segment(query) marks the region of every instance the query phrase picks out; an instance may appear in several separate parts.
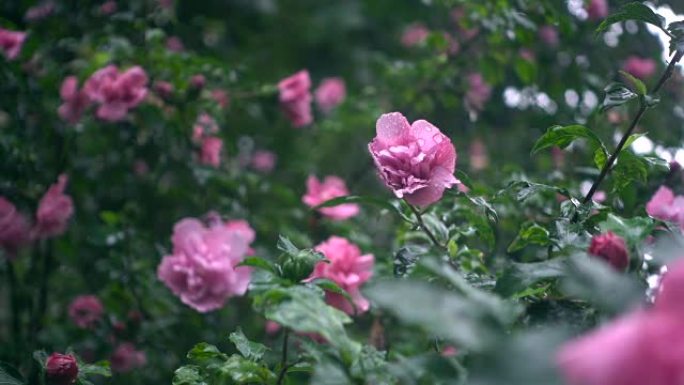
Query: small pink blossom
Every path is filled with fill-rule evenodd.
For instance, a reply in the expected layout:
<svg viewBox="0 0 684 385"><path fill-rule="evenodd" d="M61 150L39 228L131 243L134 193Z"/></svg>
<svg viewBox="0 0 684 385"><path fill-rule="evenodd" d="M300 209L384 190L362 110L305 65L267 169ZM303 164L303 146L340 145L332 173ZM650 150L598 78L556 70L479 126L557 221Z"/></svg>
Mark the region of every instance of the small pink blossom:
<svg viewBox="0 0 684 385"><path fill-rule="evenodd" d="M278 84L280 105L283 111L294 127L303 127L312 123L313 119L311 109L312 96L310 90L311 86L311 82L308 71L302 70L282 80Z"/></svg>
<svg viewBox="0 0 684 385"><path fill-rule="evenodd" d="M251 167L257 171L264 173L270 173L274 169L277 160L277 156L273 152L265 150L258 150L254 152L250 161Z"/></svg>
<svg viewBox="0 0 684 385"><path fill-rule="evenodd" d="M148 93L147 86L148 80L147 75L141 67L137 66L132 67L123 72L119 72L118 68L112 64L95 72L86 82L84 86L84 90L91 100L99 104L96 114L98 118L108 121L121 121L126 117L128 110L133 108L140 104Z"/></svg>
<svg viewBox="0 0 684 385"><path fill-rule="evenodd" d="M684 196L675 196L673 192L665 186L661 186L646 205L646 212L651 216L660 220L674 222L679 224L680 228L684 229Z"/></svg>
<svg viewBox="0 0 684 385"><path fill-rule="evenodd" d="M407 47L411 47L420 44L425 41L428 36L430 32L424 24L420 23L414 23L405 28L401 38L401 44Z"/></svg>
<svg viewBox="0 0 684 385"><path fill-rule="evenodd" d="M206 83L206 79L204 75L200 74L196 74L191 77L190 82L190 87L194 88L195 89L203 89Z"/></svg>
<svg viewBox="0 0 684 385"><path fill-rule="evenodd" d="M638 78L642 79L646 79L654 75L657 69L657 63L653 59L649 58L643 58L636 56L629 56L623 65L623 70L628 73Z"/></svg>
<svg viewBox="0 0 684 385"><path fill-rule="evenodd" d="M468 89L465 95L465 103L467 108L472 111L482 111L486 102L490 99L492 91L491 86L487 84L483 77L480 73L472 73L467 76L467 83Z"/></svg>
<svg viewBox="0 0 684 385"><path fill-rule="evenodd" d="M118 8L116 1L112 0L108 0L100 6L100 13L103 15L110 15L116 12Z"/></svg>
<svg viewBox="0 0 684 385"><path fill-rule="evenodd" d="M179 53L185 50L184 44L180 38L176 36L171 36L167 38L166 43L166 47L169 51Z"/></svg>
<svg viewBox="0 0 684 385"><path fill-rule="evenodd" d="M547 45L551 47L556 47L559 43L559 37L557 29L554 27L549 25L545 25L538 29L538 35L541 40Z"/></svg>
<svg viewBox="0 0 684 385"><path fill-rule="evenodd" d="M344 80L338 77L332 77L323 79L318 87L315 91L315 99L318 106L323 113L328 113L343 102L346 96L346 88Z"/></svg>
<svg viewBox="0 0 684 385"><path fill-rule="evenodd" d="M101 319L104 312L104 308L98 297L91 295L83 295L75 298L69 306L68 313L70 318L79 328L86 329L94 327Z"/></svg>
<svg viewBox="0 0 684 385"><path fill-rule="evenodd" d="M109 359L112 371L120 373L124 373L145 366L147 362L146 354L142 351L136 349L134 344L126 342L117 346L117 347L112 354Z"/></svg>
<svg viewBox="0 0 684 385"><path fill-rule="evenodd" d="M24 16L24 20L28 22L34 22L42 20L46 18L51 15L54 11L55 7L55 3L49 0L32 7L27 10Z"/></svg>
<svg viewBox="0 0 684 385"><path fill-rule="evenodd" d="M281 328L280 324L274 321L268 320L267 319L265 326L265 330L267 334L272 335L276 334Z"/></svg>
<svg viewBox="0 0 684 385"><path fill-rule="evenodd" d="M625 270L629 264L629 254L624 239L610 231L609 231L605 233L593 236L588 250L589 254L602 259L619 271Z"/></svg>
<svg viewBox="0 0 684 385"><path fill-rule="evenodd" d="M326 176L322 182L318 180L315 176L310 175L307 180L307 193L302 197L302 201L309 207L314 207L334 198L350 195L344 180L336 176ZM358 214L359 210L359 205L352 203L346 203L340 205L318 209L320 213L334 220L345 220Z"/></svg>
<svg viewBox="0 0 684 385"><path fill-rule="evenodd" d="M87 107L89 106L90 102L89 98L86 92L78 89L78 79L74 76L68 76L63 80L60 90L60 96L63 103L59 106L58 111L60 118L72 125L76 124L81 118Z"/></svg>
<svg viewBox="0 0 684 385"><path fill-rule="evenodd" d="M193 127L192 140L196 143L200 143L203 137L218 133L219 127L217 123L213 117L206 113L201 113L198 117Z"/></svg>
<svg viewBox="0 0 684 385"><path fill-rule="evenodd" d="M0 50L9 61L16 59L20 53L21 49L26 38L26 32L13 31L0 28Z"/></svg>
<svg viewBox="0 0 684 385"><path fill-rule="evenodd" d="M174 88L172 84L166 81L162 81L158 80L159 81L155 81L152 87L155 92L156 93L161 97L165 99L169 99L173 96Z"/></svg>
<svg viewBox="0 0 684 385"><path fill-rule="evenodd" d="M523 59L529 62L533 62L536 60L536 56L534 52L531 50L527 48L523 48L519 50L519 56Z"/></svg>
<svg viewBox="0 0 684 385"><path fill-rule="evenodd" d="M356 308L356 314L364 313L369 309L370 305L368 300L361 295L360 287L373 276L374 257L371 253L362 255L359 247L342 237L332 236L326 241L316 246L315 249L326 256L327 261L318 262L315 267L310 279L321 278L329 279L348 292L352 299ZM355 314L354 307L342 295L330 292L326 292L326 301L331 305L351 315Z"/></svg>
<svg viewBox="0 0 684 385"><path fill-rule="evenodd" d="M192 218L184 218L175 225L172 238L173 250L171 254L164 256L157 270L158 277L182 302L200 312L207 312L221 308L229 297L242 295L246 292L251 276L251 268L237 266L244 258L249 246L249 241L245 236L244 229L234 229L216 222L208 227L199 220Z"/></svg>
<svg viewBox="0 0 684 385"><path fill-rule="evenodd" d="M0 195L0 247L4 248L8 252L10 256L13 256L18 248L27 243L30 239L30 227L27 218L17 210L17 208L9 201Z"/></svg>
<svg viewBox="0 0 684 385"><path fill-rule="evenodd" d="M211 98L217 103L220 108L224 109L228 107L230 103L230 97L227 91L220 89L215 89L211 91Z"/></svg>
<svg viewBox="0 0 684 385"><path fill-rule="evenodd" d="M64 193L68 182L68 178L66 174L61 174L55 184L51 185L41 199L36 214L36 236L41 237L48 237L61 235L65 232L68 225L69 220L73 214L74 208L72 198Z"/></svg>
<svg viewBox="0 0 684 385"><path fill-rule="evenodd" d="M654 306L649 309L639 309L579 338L565 344L557 354L557 363L568 385L670 385L682 383L684 376L684 336L681 325L684 320L681 297L684 292L684 260L680 259L672 264L664 277Z"/></svg>
<svg viewBox="0 0 684 385"><path fill-rule="evenodd" d="M380 177L398 198L404 198L408 203L425 207L437 201L442 197L444 190L460 182L453 176L455 169L457 155L455 149L449 138L440 132L438 128L424 120L417 120L411 125L401 113L393 112L381 116L376 123L376 136L369 144L369 150L373 158Z"/></svg>
<svg viewBox="0 0 684 385"><path fill-rule="evenodd" d="M597 21L602 19L608 16L609 11L608 0L590 0L586 5L586 9L588 16L589 20Z"/></svg>
<svg viewBox="0 0 684 385"><path fill-rule="evenodd" d="M452 345L447 345L449 346L446 346L442 349L441 354L444 357L454 357L458 355L458 349Z"/></svg>
<svg viewBox="0 0 684 385"><path fill-rule="evenodd" d="M221 153L223 146L223 141L221 138L213 136L207 136L202 139L201 149L200 156L200 163L211 166L216 167L220 167L221 157Z"/></svg>

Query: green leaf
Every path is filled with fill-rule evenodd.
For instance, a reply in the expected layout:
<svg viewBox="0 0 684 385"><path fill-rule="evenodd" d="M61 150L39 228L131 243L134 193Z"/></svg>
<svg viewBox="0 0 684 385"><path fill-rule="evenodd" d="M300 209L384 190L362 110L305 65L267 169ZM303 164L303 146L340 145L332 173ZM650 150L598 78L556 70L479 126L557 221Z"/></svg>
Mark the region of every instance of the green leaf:
<svg viewBox="0 0 684 385"><path fill-rule="evenodd" d="M604 88L605 97L600 109L603 112L613 107L621 105L637 97L638 96L624 85L617 82L613 82Z"/></svg>
<svg viewBox="0 0 684 385"><path fill-rule="evenodd" d="M401 218L409 222L413 221L403 213L399 205L380 198L369 196L359 196L349 195L351 196L346 196L334 198L322 203L319 205L312 208L313 211L321 208L337 206L342 204L355 203L370 205L385 209L396 214Z"/></svg>
<svg viewBox="0 0 684 385"><path fill-rule="evenodd" d="M560 258L556 258L545 261L533 263L513 263L508 267L497 281L495 291L505 296L509 296L522 291L540 281L563 276L565 269L565 260Z"/></svg>
<svg viewBox="0 0 684 385"><path fill-rule="evenodd" d="M627 243L630 247L635 247L640 244L651 234L655 227L655 223L653 219L648 217L635 217L627 219L619 217L611 213L609 213L605 221L600 223L599 226L602 232L611 231L624 238Z"/></svg>
<svg viewBox="0 0 684 385"><path fill-rule="evenodd" d="M550 191L569 197L570 197L570 193L566 189L548 185L525 181L515 181L510 183L506 188L497 192L496 197L498 198L504 195L510 195L517 201L522 202L526 200L530 197L541 192Z"/></svg>
<svg viewBox="0 0 684 385"><path fill-rule="evenodd" d="M265 259L257 257L246 257L238 266L248 266L267 271L277 275L277 269L273 263Z"/></svg>
<svg viewBox="0 0 684 385"><path fill-rule="evenodd" d="M320 278L316 278L312 283L317 286L326 291L341 295L346 299L356 312L356 306L352 298L348 292L343 289L336 283L328 279Z"/></svg>
<svg viewBox="0 0 684 385"><path fill-rule="evenodd" d="M204 379L200 371L199 367L192 365L187 365L179 368L174 372L174 376L172 381L172 385L209 385Z"/></svg>
<svg viewBox="0 0 684 385"><path fill-rule="evenodd" d="M516 237L508 248L507 252L514 252L522 249L528 245L532 244L540 246L546 246L551 243L549 231L543 227L535 223L524 223L521 227Z"/></svg>
<svg viewBox="0 0 684 385"><path fill-rule="evenodd" d="M605 150L603 148L599 147L594 152L594 157L593 159L597 169L601 170L605 165L607 161L607 154Z"/></svg>
<svg viewBox="0 0 684 385"><path fill-rule="evenodd" d="M261 359L267 350L270 350L266 346L260 343L250 341L246 337L240 328L239 328L234 332L229 335L230 341L234 344L243 357L253 361L257 361Z"/></svg>
<svg viewBox="0 0 684 385"><path fill-rule="evenodd" d="M644 96L648 94L647 88L643 82L638 78L625 71L621 70L618 72L624 77L634 86L636 93L640 96Z"/></svg>
<svg viewBox="0 0 684 385"><path fill-rule="evenodd" d="M22 378L20 373L12 367L7 364L3 362L4 363L0 363L0 385L24 385L24 382Z"/></svg>
<svg viewBox="0 0 684 385"><path fill-rule="evenodd" d="M648 165L642 157L636 155L629 150L622 150L618 156L617 164L612 171L613 178L616 190L620 191L631 184L636 181L645 182L648 176Z"/></svg>
<svg viewBox="0 0 684 385"><path fill-rule="evenodd" d="M93 364L85 364L81 363L79 366L79 376L84 376L95 375L107 377L111 377L111 372L110 365L109 361L100 361Z"/></svg>
<svg viewBox="0 0 684 385"><path fill-rule="evenodd" d="M597 34L601 33L608 29L609 26L615 23L628 20L635 20L640 21L654 25L661 29L669 35L670 34L664 27L665 21L663 17L655 13L647 6L639 2L630 2L632 3L625 4L619 11L608 17L600 24L596 31Z"/></svg>
<svg viewBox="0 0 684 385"><path fill-rule="evenodd" d="M212 360L221 359L227 358L227 355L219 351L217 347L213 345L209 344L205 342L200 342L193 347L187 354L187 358L196 362L200 363Z"/></svg>
<svg viewBox="0 0 684 385"><path fill-rule="evenodd" d="M219 376L223 378L229 377L234 383L241 384L253 384L251 383L266 384L273 383L276 378L275 374L266 367L237 355L232 355L227 361L218 367Z"/></svg>
<svg viewBox="0 0 684 385"><path fill-rule="evenodd" d="M557 146L564 149L574 141L581 138L589 140L591 147L604 147L600 139L589 128L579 125L562 126L556 125L549 128L545 134L540 137L533 147L532 152L533 154L550 147Z"/></svg>
<svg viewBox="0 0 684 385"><path fill-rule="evenodd" d="M318 363L315 367L313 375L310 384L331 385L351 385L353 383L346 374L344 369L338 364L326 360Z"/></svg>
<svg viewBox="0 0 684 385"><path fill-rule="evenodd" d="M288 254L292 255L296 255L299 251L299 247L298 249L286 236L280 235L277 244L277 248L281 251Z"/></svg>

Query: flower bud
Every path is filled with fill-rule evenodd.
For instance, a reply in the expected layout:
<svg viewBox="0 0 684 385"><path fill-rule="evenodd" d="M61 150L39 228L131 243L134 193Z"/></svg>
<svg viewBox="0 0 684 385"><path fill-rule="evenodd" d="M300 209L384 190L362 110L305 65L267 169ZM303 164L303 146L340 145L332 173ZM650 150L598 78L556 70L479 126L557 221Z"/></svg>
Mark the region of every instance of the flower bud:
<svg viewBox="0 0 684 385"><path fill-rule="evenodd" d="M595 235L592 239L591 244L588 250L590 254L605 260L605 261L618 270L623 271L629 264L629 256L624 239L612 232L609 231L603 234Z"/></svg>
<svg viewBox="0 0 684 385"><path fill-rule="evenodd" d="M299 282L309 277L313 271L317 262L323 260L324 256L320 253L309 249L299 250L296 254L291 254L285 253L280 256L279 261L281 276L295 282Z"/></svg>
<svg viewBox="0 0 684 385"><path fill-rule="evenodd" d="M68 354L52 353L48 358L45 365L45 368L47 383L51 385L69 385L75 383L79 371L77 362L74 356Z"/></svg>

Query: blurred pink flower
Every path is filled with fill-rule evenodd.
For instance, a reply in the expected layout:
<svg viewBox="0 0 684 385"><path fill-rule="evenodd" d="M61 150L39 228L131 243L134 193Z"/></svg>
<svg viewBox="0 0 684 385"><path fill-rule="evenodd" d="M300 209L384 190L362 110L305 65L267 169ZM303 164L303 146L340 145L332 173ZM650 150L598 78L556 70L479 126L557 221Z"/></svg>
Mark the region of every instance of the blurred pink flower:
<svg viewBox="0 0 684 385"><path fill-rule="evenodd" d="M624 239L610 231L609 231L605 233L594 235L592 238L590 246L588 250L589 254L600 258L621 272L629 266L629 254Z"/></svg>
<svg viewBox="0 0 684 385"><path fill-rule="evenodd" d="M356 308L356 315L366 312L370 305L368 300L361 295L360 287L373 276L374 256L371 254L361 255L361 251L356 245L341 237L333 236L314 248L323 254L328 261L321 261L317 263L309 279L322 278L329 279L348 292L352 299ZM355 314L354 308L344 296L330 292L326 292L326 301L331 305L351 315Z"/></svg>
<svg viewBox="0 0 684 385"><path fill-rule="evenodd" d="M302 70L282 80L278 84L279 93L279 98L282 109L286 116L291 122L293 126L299 128L310 124L313 120L311 109L312 96L310 91L311 85L311 81L307 70Z"/></svg>
<svg viewBox="0 0 684 385"><path fill-rule="evenodd" d="M218 104L220 108L224 109L228 107L230 103L230 97L227 91L220 89L215 89L211 91L211 98Z"/></svg>
<svg viewBox="0 0 684 385"><path fill-rule="evenodd" d="M167 9L171 9L173 6L174 1L172 0L158 0L158 2L161 8Z"/></svg>
<svg viewBox="0 0 684 385"><path fill-rule="evenodd" d="M519 56L523 59L529 62L533 62L536 60L536 56L534 52L530 49L526 48L523 48L519 50Z"/></svg>
<svg viewBox="0 0 684 385"><path fill-rule="evenodd" d="M272 335L277 333L281 328L280 324L274 321L268 320L267 319L265 326L265 330L267 334Z"/></svg>
<svg viewBox="0 0 684 385"><path fill-rule="evenodd" d="M487 84L483 77L480 73L472 73L467 76L467 83L468 89L465 95L465 103L467 108L472 111L482 111L486 102L490 99L492 91L491 86Z"/></svg>
<svg viewBox="0 0 684 385"><path fill-rule="evenodd" d="M196 74L191 77L190 82L190 87L194 88L195 89L203 89L206 83L206 79L204 75L200 74Z"/></svg>
<svg viewBox="0 0 684 385"><path fill-rule="evenodd" d="M302 197L302 201L309 207L314 207L331 199L349 195L349 192L344 181L340 178L336 176L326 176L322 183L314 176L310 175L307 180L307 193ZM334 220L345 220L358 214L359 210L359 205L352 203L346 203L340 205L318 209L321 214Z"/></svg>
<svg viewBox="0 0 684 385"><path fill-rule="evenodd" d="M9 256L13 256L19 247L27 243L30 239L30 227L27 218L17 210L17 208L9 201L0 195L0 246L7 251Z"/></svg>
<svg viewBox="0 0 684 385"><path fill-rule="evenodd" d="M137 350L135 346L132 343L126 342L117 346L109 359L112 371L120 373L124 373L145 366L147 359L146 355L143 351Z"/></svg>
<svg viewBox="0 0 684 385"><path fill-rule="evenodd" d="M182 41L179 37L175 36L171 36L167 38L166 43L166 48L170 51L178 53L184 51L185 49L184 45Z"/></svg>
<svg viewBox="0 0 684 385"><path fill-rule="evenodd" d="M646 79L652 76L656 72L657 66L656 62L650 58L643 58L633 55L626 59L623 65L623 70L628 73L638 78L642 79Z"/></svg>
<svg viewBox="0 0 684 385"><path fill-rule="evenodd" d="M133 108L140 104L147 94L147 85L148 79L146 73L141 67L137 66L132 67L125 71L120 73L117 67L112 64L95 72L86 82L84 86L84 90L92 102L97 102L99 106L96 114L98 118L108 121L119 121L124 119L129 109Z"/></svg>
<svg viewBox="0 0 684 385"><path fill-rule="evenodd" d="M179 296L182 302L200 312L207 312L221 308L227 299L233 296L241 296L246 292L251 276L251 268L237 266L244 258L249 246L249 241L242 230L216 224L208 227L195 218L184 218L175 225L172 238L173 248L172 254L164 256L157 270L157 275L175 295Z"/></svg>
<svg viewBox="0 0 684 385"><path fill-rule="evenodd" d="M77 379L79 370L78 364L76 358L70 354L62 354L54 352L48 357L45 363L45 376L48 383L52 385L71 385L75 383Z"/></svg>
<svg viewBox="0 0 684 385"><path fill-rule="evenodd" d="M590 0L586 5L586 12L587 10L589 20L597 21L602 19L608 16L609 10L608 0Z"/></svg>
<svg viewBox="0 0 684 385"><path fill-rule="evenodd" d="M654 307L646 310L640 309L609 323L598 329L565 344L557 354L557 363L569 385L669 385L680 384L684 378L684 336L681 325L684 320L681 298L684 284L684 260L680 259L672 264L664 277Z"/></svg>
<svg viewBox="0 0 684 385"><path fill-rule="evenodd" d="M459 35L463 37L463 40L467 41L472 39L479 34L479 29L475 27L468 28L464 26L464 22L466 17L465 9L462 7L458 7L450 10L450 16L451 20L455 23L459 31Z"/></svg>
<svg viewBox="0 0 684 385"><path fill-rule="evenodd" d="M77 123L81 118L86 109L90 103L87 93L78 89L78 79L74 76L68 76L63 80L60 90L60 96L63 103L59 106L58 111L59 116L65 121L72 125Z"/></svg>
<svg viewBox="0 0 684 385"><path fill-rule="evenodd" d="M24 20L28 22L35 22L44 19L49 16L54 12L55 7L55 3L49 0L29 8L26 12L24 16Z"/></svg>
<svg viewBox="0 0 684 385"><path fill-rule="evenodd" d="M165 99L168 99L172 97L174 91L174 87L173 86L170 82L157 80L159 81L155 81L152 87L156 94Z"/></svg>
<svg viewBox="0 0 684 385"><path fill-rule="evenodd" d="M20 53L21 49L26 38L26 32L13 31L0 28L0 50L9 61L16 59Z"/></svg>
<svg viewBox="0 0 684 385"><path fill-rule="evenodd" d="M143 160L139 159L134 162L133 168L134 172L137 176L143 176L145 175L149 172L149 168L148 163Z"/></svg>
<svg viewBox="0 0 684 385"><path fill-rule="evenodd" d="M407 47L411 47L422 43L426 39L430 32L424 24L420 23L413 23L405 28L401 38L401 44Z"/></svg>
<svg viewBox="0 0 684 385"><path fill-rule="evenodd" d="M555 27L548 25L543 25L538 30L538 35L541 40L547 45L551 47L556 47L559 43L559 38L557 29Z"/></svg>
<svg viewBox="0 0 684 385"><path fill-rule="evenodd" d="M451 140L430 123L424 120L417 120L411 125L402 114L398 112L381 115L376 124L376 136L369 144L369 149L381 178L384 182L394 193L396 197L405 199L408 203L424 207L436 202L442 197L444 190L460 182L453 176L455 169L457 154Z"/></svg>
<svg viewBox="0 0 684 385"><path fill-rule="evenodd" d="M218 133L219 127L217 123L213 117L206 113L201 113L198 117L193 127L192 140L196 143L200 143L203 137Z"/></svg>
<svg viewBox="0 0 684 385"><path fill-rule="evenodd" d="M258 150L253 153L250 163L252 168L260 172L265 173L270 173L274 169L277 160L277 156L273 152L265 150Z"/></svg>
<svg viewBox="0 0 684 385"><path fill-rule="evenodd" d="M484 143L481 139L477 138L471 142L469 150L470 160L470 165L473 170L478 171L485 169L489 164L489 160L486 147Z"/></svg>
<svg viewBox="0 0 684 385"><path fill-rule="evenodd" d="M200 163L211 166L216 167L220 167L221 157L221 153L223 146L223 141L221 138L213 136L207 136L202 139L201 149L200 156Z"/></svg>
<svg viewBox="0 0 684 385"><path fill-rule="evenodd" d="M444 357L456 357L454 356L458 355L458 349L452 345L447 345L449 346L446 346L442 349L441 354Z"/></svg>
<svg viewBox="0 0 684 385"><path fill-rule="evenodd" d="M331 77L323 79L315 91L315 99L318 106L323 113L328 113L344 101L346 94L346 88L344 80L338 77Z"/></svg>
<svg viewBox="0 0 684 385"><path fill-rule="evenodd" d="M116 12L118 8L116 1L112 0L108 0L100 6L100 13L103 15L110 15Z"/></svg>
<svg viewBox="0 0 684 385"><path fill-rule="evenodd" d="M61 235L65 232L68 225L69 220L73 214L74 208L72 198L68 195L64 194L68 181L68 176L62 173L55 184L51 185L41 199L36 214L36 227L35 231L37 237L48 237Z"/></svg>
<svg viewBox="0 0 684 385"><path fill-rule="evenodd" d="M646 205L646 212L653 217L661 220L674 222L679 224L680 228L684 229L684 196L675 196L673 192L665 186L661 186Z"/></svg>
<svg viewBox="0 0 684 385"><path fill-rule="evenodd" d="M69 306L68 313L70 318L79 328L86 329L94 327L100 320L104 312L104 308L99 298L93 295L81 295L74 299Z"/></svg>

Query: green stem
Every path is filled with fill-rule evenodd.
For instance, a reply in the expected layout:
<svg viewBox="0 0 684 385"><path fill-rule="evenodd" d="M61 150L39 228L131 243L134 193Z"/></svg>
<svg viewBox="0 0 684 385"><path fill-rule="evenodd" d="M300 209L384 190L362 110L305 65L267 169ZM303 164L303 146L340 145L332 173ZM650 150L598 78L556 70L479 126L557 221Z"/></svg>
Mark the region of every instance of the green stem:
<svg viewBox="0 0 684 385"><path fill-rule="evenodd" d="M418 209L414 206L407 202L407 204L415 216L417 220L418 224L434 245L442 249L446 249L446 247L439 242L434 235L428 228L425 224L422 218L422 215Z"/></svg>
<svg viewBox="0 0 684 385"><path fill-rule="evenodd" d="M284 333L281 362L280 364L281 368L278 376L276 384L281 385L285 377L288 368L287 361L288 351L289 333L289 329L286 329Z"/></svg>

